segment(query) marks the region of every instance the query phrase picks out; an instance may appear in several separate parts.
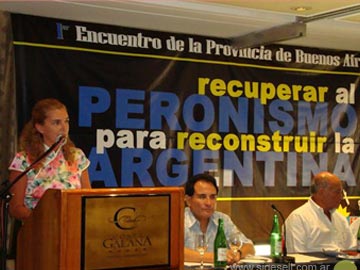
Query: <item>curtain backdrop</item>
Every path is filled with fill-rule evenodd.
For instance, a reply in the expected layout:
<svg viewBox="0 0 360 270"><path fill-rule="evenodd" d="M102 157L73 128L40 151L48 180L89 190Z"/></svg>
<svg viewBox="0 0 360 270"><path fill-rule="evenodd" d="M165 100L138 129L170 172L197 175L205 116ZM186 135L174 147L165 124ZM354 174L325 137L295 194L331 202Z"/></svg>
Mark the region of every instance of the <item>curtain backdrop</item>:
<svg viewBox="0 0 360 270"><path fill-rule="evenodd" d="M9 13L3 12L0 11L0 117L1 121L0 128L0 147L1 151L0 156L0 182L5 183L8 178L8 166L15 153L17 144L17 135L16 102L15 78L14 53L11 22L11 17ZM8 237L7 235L8 245L7 250L10 258L15 256L16 240L14 236L14 228L15 221L11 218L9 218L8 227Z"/></svg>
<svg viewBox="0 0 360 270"><path fill-rule="evenodd" d="M0 12L0 91L0 113L1 117L0 134L0 145L1 149L0 160L0 175L1 181L5 181L8 176L8 172L7 167L16 150L17 134L16 103L15 78L14 53L12 41L11 18L9 13Z"/></svg>

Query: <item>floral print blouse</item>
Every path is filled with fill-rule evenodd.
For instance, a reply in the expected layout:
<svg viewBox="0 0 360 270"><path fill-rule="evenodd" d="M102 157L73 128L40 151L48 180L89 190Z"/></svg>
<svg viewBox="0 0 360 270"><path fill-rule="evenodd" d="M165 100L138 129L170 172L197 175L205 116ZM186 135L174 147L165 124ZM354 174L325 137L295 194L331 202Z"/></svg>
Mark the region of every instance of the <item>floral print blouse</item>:
<svg viewBox="0 0 360 270"><path fill-rule="evenodd" d="M65 159L62 151L52 152L47 156L44 162L44 166L38 171L30 170L27 174L28 181L25 193L24 204L30 209L34 209L37 204L47 189L76 189L81 188L81 173L89 166L90 162L81 149L75 147L75 161L73 164L69 164ZM11 170L22 172L26 170L30 165L28 157L26 153L23 151L16 154L9 168Z"/></svg>

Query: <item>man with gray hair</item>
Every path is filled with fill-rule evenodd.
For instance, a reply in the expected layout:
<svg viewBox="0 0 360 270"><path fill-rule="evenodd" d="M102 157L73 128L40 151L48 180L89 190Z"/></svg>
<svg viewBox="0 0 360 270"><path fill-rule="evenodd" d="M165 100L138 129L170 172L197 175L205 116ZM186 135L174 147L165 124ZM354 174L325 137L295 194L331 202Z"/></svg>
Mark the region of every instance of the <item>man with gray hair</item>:
<svg viewBox="0 0 360 270"><path fill-rule="evenodd" d="M343 188L340 179L334 174L327 172L320 172L314 176L311 185L311 196L307 202L292 212L285 221L286 229L286 239L287 249L289 253L319 252L324 249L331 250L347 250L355 248L356 244L356 240L351 232L347 219L336 210L340 204L343 198Z"/></svg>

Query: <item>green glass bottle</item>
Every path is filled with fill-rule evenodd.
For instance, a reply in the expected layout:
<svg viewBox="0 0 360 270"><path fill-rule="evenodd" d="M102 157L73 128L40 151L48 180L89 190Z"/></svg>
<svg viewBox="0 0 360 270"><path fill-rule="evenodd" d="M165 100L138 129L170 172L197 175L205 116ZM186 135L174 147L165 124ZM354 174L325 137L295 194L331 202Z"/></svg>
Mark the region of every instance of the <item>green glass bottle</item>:
<svg viewBox="0 0 360 270"><path fill-rule="evenodd" d="M224 230L224 226L223 219L219 218L218 225L217 233L214 242L214 266L217 267L226 267L227 263L227 259L226 255L227 251L227 242Z"/></svg>
<svg viewBox="0 0 360 270"><path fill-rule="evenodd" d="M270 254L273 259L275 259L281 256L282 244L282 239L280 229L279 220L277 214L274 214L273 218L273 222L272 229L270 236Z"/></svg>

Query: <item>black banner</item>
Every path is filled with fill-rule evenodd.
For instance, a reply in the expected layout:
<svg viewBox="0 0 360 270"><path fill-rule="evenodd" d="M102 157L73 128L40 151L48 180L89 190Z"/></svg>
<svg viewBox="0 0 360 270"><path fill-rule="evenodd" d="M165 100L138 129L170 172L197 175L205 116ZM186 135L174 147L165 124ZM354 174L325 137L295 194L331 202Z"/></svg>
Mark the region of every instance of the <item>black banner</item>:
<svg viewBox="0 0 360 270"><path fill-rule="evenodd" d="M276 45L242 49L232 47L229 40L209 37L171 33L20 15L13 15L14 42L16 50L17 84L19 107L19 128L29 119L31 107L36 100L46 97L57 97L67 105L71 120L71 137L79 148L83 149L91 161L89 172L93 184L108 187L157 186L182 186L190 175L206 171L214 174L219 179L220 197L280 197L307 196L312 174L325 170L333 172L346 182L348 195L359 195L359 159L359 93L360 53Z"/></svg>

